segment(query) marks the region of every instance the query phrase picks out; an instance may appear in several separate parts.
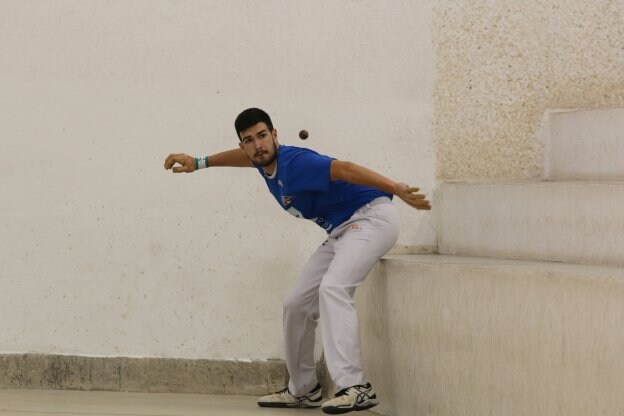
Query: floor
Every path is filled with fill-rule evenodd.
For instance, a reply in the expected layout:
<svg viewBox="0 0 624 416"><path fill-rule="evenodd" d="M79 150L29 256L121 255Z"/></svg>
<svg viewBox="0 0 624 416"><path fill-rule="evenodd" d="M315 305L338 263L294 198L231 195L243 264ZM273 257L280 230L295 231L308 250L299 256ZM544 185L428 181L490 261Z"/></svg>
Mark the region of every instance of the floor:
<svg viewBox="0 0 624 416"><path fill-rule="evenodd" d="M189 394L131 393L40 390L0 390L0 416L57 416L61 415L76 416L86 415L94 416L235 416L255 415L253 416L325 415L320 409L276 409L258 408L254 397L244 396L220 396ZM357 412L352 414L360 416L373 416L372 412Z"/></svg>

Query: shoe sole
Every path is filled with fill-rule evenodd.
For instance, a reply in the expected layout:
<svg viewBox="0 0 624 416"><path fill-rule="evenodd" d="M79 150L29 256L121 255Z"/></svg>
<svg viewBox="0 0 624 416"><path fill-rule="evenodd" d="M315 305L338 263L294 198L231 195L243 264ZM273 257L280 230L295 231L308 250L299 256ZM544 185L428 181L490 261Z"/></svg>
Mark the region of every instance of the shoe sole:
<svg viewBox="0 0 624 416"><path fill-rule="evenodd" d="M348 413L354 411L362 411L367 410L379 404L377 403L373 403L369 402L361 405L357 405L353 407L326 407L322 408L323 412L329 414L341 414Z"/></svg>

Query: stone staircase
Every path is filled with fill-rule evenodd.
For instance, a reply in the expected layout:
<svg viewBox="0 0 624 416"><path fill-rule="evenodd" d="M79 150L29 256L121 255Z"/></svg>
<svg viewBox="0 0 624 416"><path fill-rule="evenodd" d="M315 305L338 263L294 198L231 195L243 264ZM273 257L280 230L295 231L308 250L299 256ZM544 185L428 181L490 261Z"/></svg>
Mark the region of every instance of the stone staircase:
<svg viewBox="0 0 624 416"><path fill-rule="evenodd" d="M381 261L357 295L363 338L365 365L383 403L374 410L385 415L532 415L624 415L624 221L624 109L549 113L545 131L545 180L538 182L457 182L441 184L436 202L439 225L439 255L391 256Z"/></svg>

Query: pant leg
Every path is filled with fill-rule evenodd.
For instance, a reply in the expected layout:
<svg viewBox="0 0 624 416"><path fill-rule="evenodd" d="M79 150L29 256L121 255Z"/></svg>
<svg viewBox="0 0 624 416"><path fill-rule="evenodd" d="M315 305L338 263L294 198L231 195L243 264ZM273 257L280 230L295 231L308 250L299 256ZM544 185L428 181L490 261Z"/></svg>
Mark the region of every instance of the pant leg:
<svg viewBox="0 0 624 416"><path fill-rule="evenodd" d="M357 315L353 299L355 289L362 284L369 272L378 260L393 247L398 238L399 228L397 210L391 202L370 206L366 206L356 212L350 220L339 228L336 238L330 240L333 244L334 256L319 288L319 300L321 328L325 355L330 374L337 388L340 389L367 382L362 367L361 348Z"/></svg>
<svg viewBox="0 0 624 416"><path fill-rule="evenodd" d="M296 396L305 394L312 390L318 382L316 374L316 366L314 354L315 340L315 331L319 316L318 289L334 255L328 244L324 242L310 258L284 300L283 317L283 326L286 362L290 378L288 387L290 392Z"/></svg>

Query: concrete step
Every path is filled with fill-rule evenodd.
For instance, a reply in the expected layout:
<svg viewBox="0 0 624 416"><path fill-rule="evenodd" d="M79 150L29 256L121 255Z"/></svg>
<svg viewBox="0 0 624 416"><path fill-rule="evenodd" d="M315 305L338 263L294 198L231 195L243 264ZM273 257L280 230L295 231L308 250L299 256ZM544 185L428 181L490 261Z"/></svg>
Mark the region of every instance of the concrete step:
<svg viewBox="0 0 624 416"><path fill-rule="evenodd" d="M600 109L599 110L558 112L549 114L547 122L546 139L546 177L553 180L569 179L596 180L605 180L624 179L624 108Z"/></svg>
<svg viewBox="0 0 624 416"><path fill-rule="evenodd" d="M624 359L622 353L624 349L624 268L432 255L410 256L390 256L379 263L356 294L361 329L365 367L382 403L374 410L384 415L457 415L555 416L620 415L624 406Z"/></svg>
<svg viewBox="0 0 624 416"><path fill-rule="evenodd" d="M448 183L440 185L437 206L439 237L438 245L440 254L482 256L529 260L543 260L606 265L624 266L624 181L595 183L591 182Z"/></svg>

